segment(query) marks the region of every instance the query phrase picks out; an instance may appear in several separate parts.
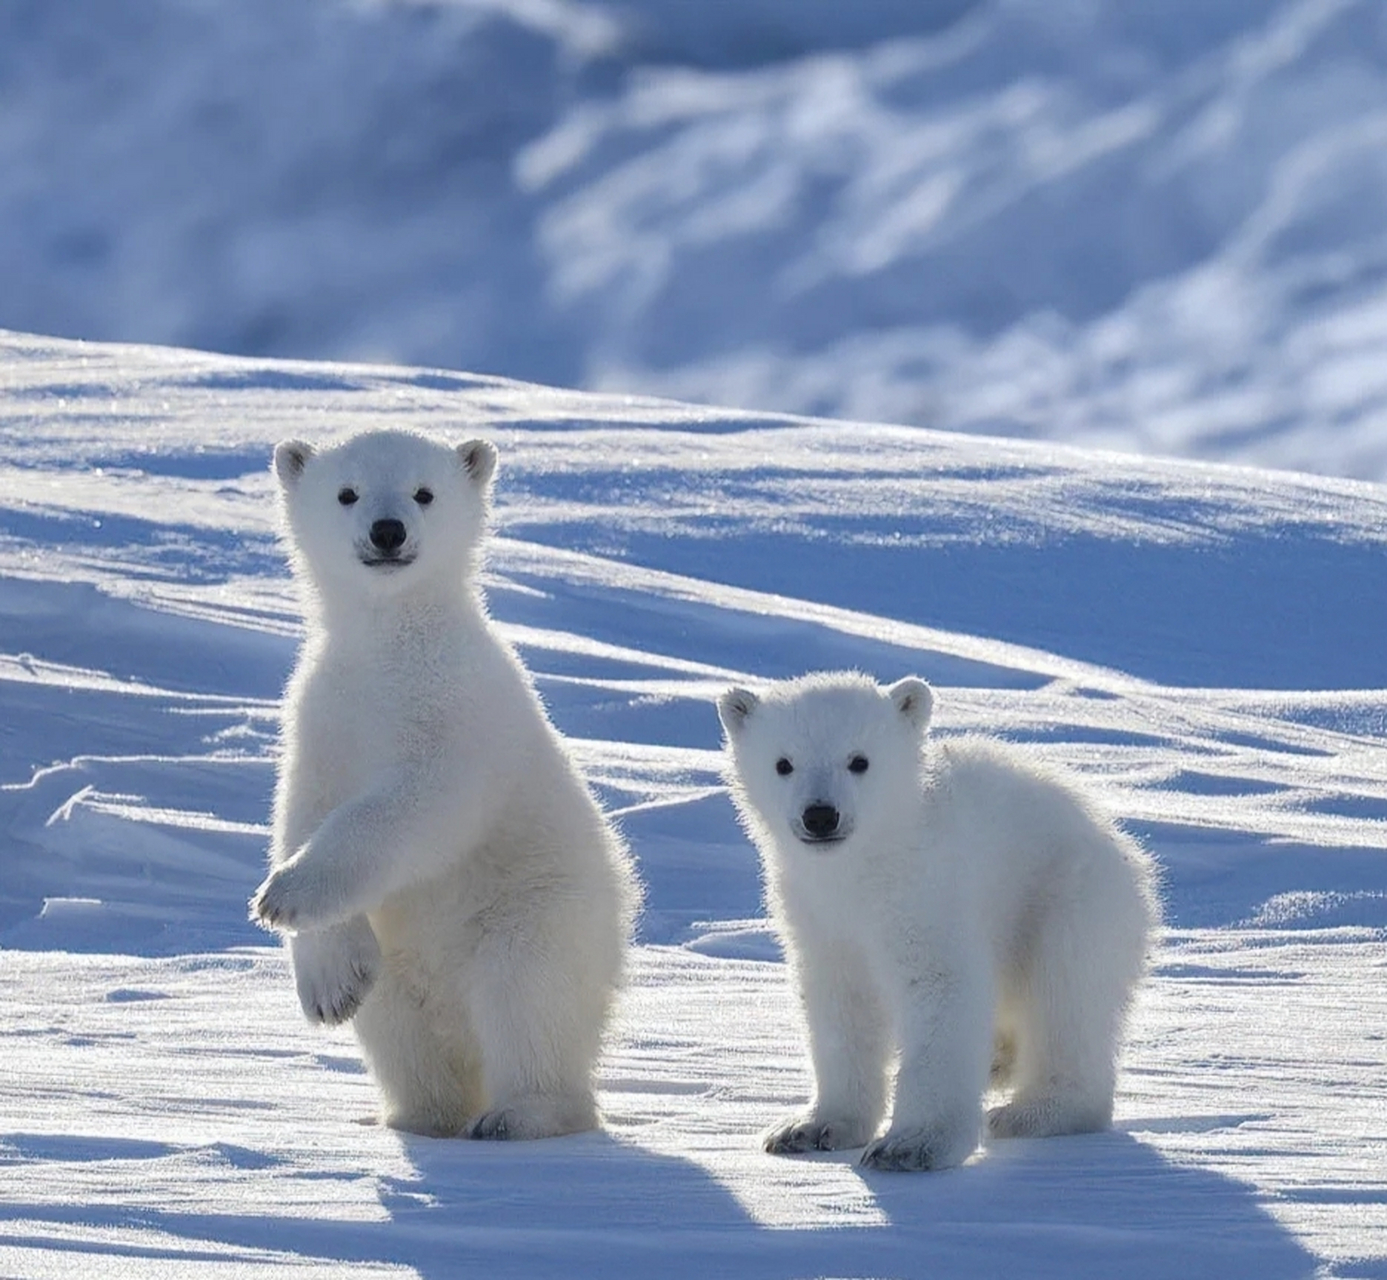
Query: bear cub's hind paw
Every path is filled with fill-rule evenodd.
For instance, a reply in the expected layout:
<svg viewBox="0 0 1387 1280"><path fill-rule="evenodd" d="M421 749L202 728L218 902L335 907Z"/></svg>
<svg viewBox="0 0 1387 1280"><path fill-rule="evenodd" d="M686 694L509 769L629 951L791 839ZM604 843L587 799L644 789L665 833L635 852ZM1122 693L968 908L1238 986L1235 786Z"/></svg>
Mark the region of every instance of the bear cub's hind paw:
<svg viewBox="0 0 1387 1280"><path fill-rule="evenodd" d="M890 1132L868 1146L861 1156L860 1163L864 1167L886 1171L928 1171L949 1168L961 1164L976 1148L976 1135L969 1136L936 1127L925 1127Z"/></svg>
<svg viewBox="0 0 1387 1280"><path fill-rule="evenodd" d="M529 1095L491 1109L472 1121L465 1130L467 1137L479 1140L528 1140L586 1131L596 1127L598 1120L595 1102L590 1095L555 1096Z"/></svg>
<svg viewBox="0 0 1387 1280"><path fill-rule="evenodd" d="M862 1146L870 1136L870 1130L864 1123L834 1118L820 1118L811 1113L795 1117L767 1131L762 1139L764 1149L771 1154L796 1154L814 1151L831 1151Z"/></svg>
<svg viewBox="0 0 1387 1280"><path fill-rule="evenodd" d="M1060 1096L1019 1099L991 1109L986 1116L989 1136L993 1138L1033 1138L1096 1132L1106 1129L1111 1124L1111 1103L1105 1098L1068 1098Z"/></svg>

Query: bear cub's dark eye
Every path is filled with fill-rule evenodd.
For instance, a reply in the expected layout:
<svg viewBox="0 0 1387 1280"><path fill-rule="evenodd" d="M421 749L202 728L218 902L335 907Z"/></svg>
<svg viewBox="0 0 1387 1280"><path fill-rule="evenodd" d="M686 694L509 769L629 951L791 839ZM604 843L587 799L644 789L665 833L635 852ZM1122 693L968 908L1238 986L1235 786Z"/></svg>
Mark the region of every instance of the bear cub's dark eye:
<svg viewBox="0 0 1387 1280"><path fill-rule="evenodd" d="M428 487L421 487L415 491L413 496L416 503L421 506L427 506L434 500L434 494Z"/></svg>
<svg viewBox="0 0 1387 1280"><path fill-rule="evenodd" d="M777 760L775 767L778 775L783 776L789 776L793 771L793 766L791 762L788 758L782 757Z"/></svg>
<svg viewBox="0 0 1387 1280"><path fill-rule="evenodd" d="M357 502L359 496L356 490L350 487L342 487L337 495L339 503L344 506L349 506Z"/></svg>
<svg viewBox="0 0 1387 1280"><path fill-rule="evenodd" d="M852 756L848 764L849 771L855 774L861 774L866 772L869 766L869 762L866 756L860 754Z"/></svg>

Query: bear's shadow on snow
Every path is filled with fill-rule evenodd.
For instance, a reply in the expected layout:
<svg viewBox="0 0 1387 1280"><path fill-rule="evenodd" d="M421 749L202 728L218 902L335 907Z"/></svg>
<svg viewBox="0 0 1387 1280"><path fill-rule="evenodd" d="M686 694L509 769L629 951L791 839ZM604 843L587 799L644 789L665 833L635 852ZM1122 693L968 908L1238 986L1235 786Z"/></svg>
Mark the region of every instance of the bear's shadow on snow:
<svg viewBox="0 0 1387 1280"><path fill-rule="evenodd" d="M1224 1280L1233 1275L1272 1280L1313 1275L1320 1263L1259 1205L1255 1190L1216 1172L1171 1162L1131 1134L1120 1131L1082 1137L998 1144L965 1168L930 1174L862 1173L863 1191L886 1221L859 1228L833 1224L794 1228L758 1225L722 1182L691 1161L645 1150L600 1133L515 1145L403 1137L414 1175L376 1177L385 1221L284 1217L261 1212L183 1213L171 1209L58 1205L8 1202L0 1221L82 1222L90 1226L154 1228L188 1243L176 1249L145 1241L130 1248L142 1258L200 1256L201 1247L271 1250L303 1259L409 1267L426 1280L476 1274L566 1278L610 1273L688 1278L876 1274L929 1277L1122 1275L1126 1280ZM812 1200L814 1163L854 1161L856 1152L798 1158L801 1192ZM356 1168L328 1175L354 1180L371 1172ZM1190 1128L1208 1131L1208 1116L1189 1120ZM1179 1130L1180 1119L1164 1118L1162 1128ZM109 1247L116 1256L130 1251L117 1240Z"/></svg>
<svg viewBox="0 0 1387 1280"><path fill-rule="evenodd" d="M1222 1280L1238 1274L1273 1280L1311 1275L1320 1263L1259 1204L1255 1189L1207 1169L1175 1164L1133 1134L1118 1130L1096 1135L994 1144L965 1168L930 1174L858 1173L886 1222L879 1226L845 1227L836 1223L794 1228L757 1224L728 1188L700 1165L593 1134L523 1149L407 1138L405 1147L419 1178L385 1182L380 1195L395 1224L422 1242L416 1255L407 1247L391 1255L429 1277L452 1276L460 1265L502 1270L508 1264L527 1276L583 1276L617 1260L640 1273L668 1277L892 1274L897 1276L1120 1275L1129 1280ZM812 1195L812 1165L821 1161L853 1162L857 1152L788 1158L803 1166L806 1199ZM1182 1121L1165 1117L1161 1127L1178 1132ZM1207 1132L1209 1117L1198 1117L1190 1127ZM449 1232L449 1244L438 1248L437 1229Z"/></svg>
<svg viewBox="0 0 1387 1280"><path fill-rule="evenodd" d="M109 1256L189 1262L240 1250L271 1251L286 1260L334 1263L349 1275L356 1266L406 1268L426 1280L448 1280L471 1275L516 1275L539 1280L617 1274L654 1275L672 1278L744 1273L741 1262L757 1255L746 1234L758 1230L727 1189L693 1163L626 1145L601 1132L537 1142L491 1143L400 1135L413 1176L380 1175L365 1166L299 1174L347 1182L373 1178L387 1218L332 1217L330 1208L311 1218L267 1214L256 1205L238 1213L233 1197L223 1213L184 1212L170 1207L26 1202L21 1194L0 1202L0 1223L24 1223L31 1239L44 1239L34 1224L75 1222L118 1233L131 1227L168 1234L177 1244L112 1236L98 1251ZM173 1149L159 1142L113 1148L111 1140L0 1135L0 1158L68 1161L157 1158ZM46 1250L72 1250L74 1267L92 1246L59 1238L44 1241Z"/></svg>
<svg viewBox="0 0 1387 1280"><path fill-rule="evenodd" d="M1254 1187L1195 1164L1177 1164L1131 1133L1120 1130L1071 1137L994 1142L963 1168L923 1175L864 1172L863 1178L895 1232L931 1254L931 1266L918 1265L910 1275L1121 1275L1126 1280L1197 1280L1256 1275L1260 1280L1310 1276L1321 1264L1264 1208ZM1162 1129L1179 1133L1184 1127L1180 1118L1163 1118ZM1207 1116L1189 1120L1190 1130L1208 1131Z"/></svg>
<svg viewBox="0 0 1387 1280"><path fill-rule="evenodd" d="M502 1144L404 1137L405 1152L417 1176L380 1181L380 1197L395 1227L421 1243L418 1252L400 1251L392 1259L410 1263L425 1277L452 1277L463 1262L466 1273L489 1274L512 1267L529 1277L597 1274L618 1259L631 1263L648 1258L635 1274L702 1276L729 1240L725 1233L752 1232L756 1227L732 1193L705 1169L691 1161L646 1150L602 1131L536 1143ZM434 1231L447 1232L447 1248L434 1249ZM672 1232L685 1243L672 1246Z"/></svg>

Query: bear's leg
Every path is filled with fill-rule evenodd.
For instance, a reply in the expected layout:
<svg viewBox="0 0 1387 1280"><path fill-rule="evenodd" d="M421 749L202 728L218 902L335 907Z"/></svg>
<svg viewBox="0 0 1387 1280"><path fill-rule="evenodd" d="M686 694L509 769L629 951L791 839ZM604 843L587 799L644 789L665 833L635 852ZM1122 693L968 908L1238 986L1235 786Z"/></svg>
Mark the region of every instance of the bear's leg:
<svg viewBox="0 0 1387 1280"><path fill-rule="evenodd" d="M356 916L341 924L291 935L289 945L299 998L306 1016L312 1021L335 1025L352 1017L373 985L380 967L381 955L376 938L365 916Z"/></svg>
<svg viewBox="0 0 1387 1280"><path fill-rule="evenodd" d="M1140 960L1130 944L1110 922L1073 908L1048 920L1017 988L1017 1052L1011 1101L988 1112L988 1131L994 1137L1035 1137L1098 1131L1111 1122L1116 1076L1116 1055L1125 1008Z"/></svg>
<svg viewBox="0 0 1387 1280"><path fill-rule="evenodd" d="M982 1097L988 1081L994 1043L993 995L985 964L963 955L956 971L907 975L902 982L901 1051L892 1119L887 1134L867 1147L861 1159L862 1165L885 1170L931 1170L953 1167L963 1162L976 1148L980 1136Z"/></svg>
<svg viewBox="0 0 1387 1280"><path fill-rule="evenodd" d="M583 1131L597 1127L598 1117L592 1079L611 996L611 984L584 970L582 947L567 950L512 936L484 944L478 951L469 1001L480 1050L487 1110L468 1123L466 1135L481 1139L532 1139Z"/></svg>
<svg viewBox="0 0 1387 1280"><path fill-rule="evenodd" d="M415 979L386 963L372 991L359 1010L353 1024L372 1075L383 1098L383 1121L392 1128L437 1137L456 1136L479 1107L482 1094L479 1061L461 1014L424 997Z"/></svg>
<svg viewBox="0 0 1387 1280"><path fill-rule="evenodd" d="M766 1151L781 1154L862 1146L874 1136L885 1110L889 1048L889 1027L878 992L862 956L854 946L820 939L797 955L796 968L808 1026L815 1079L815 1097L808 1110L771 1128L762 1137Z"/></svg>

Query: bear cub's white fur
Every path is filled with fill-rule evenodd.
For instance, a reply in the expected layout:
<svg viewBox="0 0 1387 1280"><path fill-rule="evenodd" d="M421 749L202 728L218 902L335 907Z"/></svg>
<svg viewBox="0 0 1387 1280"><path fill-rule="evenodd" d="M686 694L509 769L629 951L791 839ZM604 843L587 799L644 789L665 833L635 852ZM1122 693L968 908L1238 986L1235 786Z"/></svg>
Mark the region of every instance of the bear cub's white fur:
<svg viewBox="0 0 1387 1280"><path fill-rule="evenodd" d="M765 1134L765 1149L777 1153L864 1146L862 1164L881 1169L940 1169L960 1164L976 1149L983 1127L982 1103L989 1085L1011 1089L1010 1099L986 1113L986 1129L992 1137L1057 1135L1102 1129L1111 1122L1119 1042L1131 994L1144 972L1158 909L1153 866L1140 848L1066 784L1001 743L976 737L935 742L926 735L934 699L928 684L911 676L885 689L856 673L822 673L774 685L761 695L735 688L720 698L734 800L763 861L770 908L798 982L808 1023L816 1088L810 1108ZM897 1061L892 1115L884 1136L877 1136L889 1100L888 1070Z"/></svg>
<svg viewBox="0 0 1387 1280"><path fill-rule="evenodd" d="M306 593L307 634L286 694L269 874L252 901L252 914L268 927L287 931L299 995L309 1019L330 1023L351 1019L392 1126L425 1134L527 1139L587 1129L597 1124L592 1071L623 966L636 895L628 854L583 782L518 658L493 628L475 585L497 452L485 441L450 444L404 431L373 431L321 450L293 440L274 451L294 565Z"/></svg>

